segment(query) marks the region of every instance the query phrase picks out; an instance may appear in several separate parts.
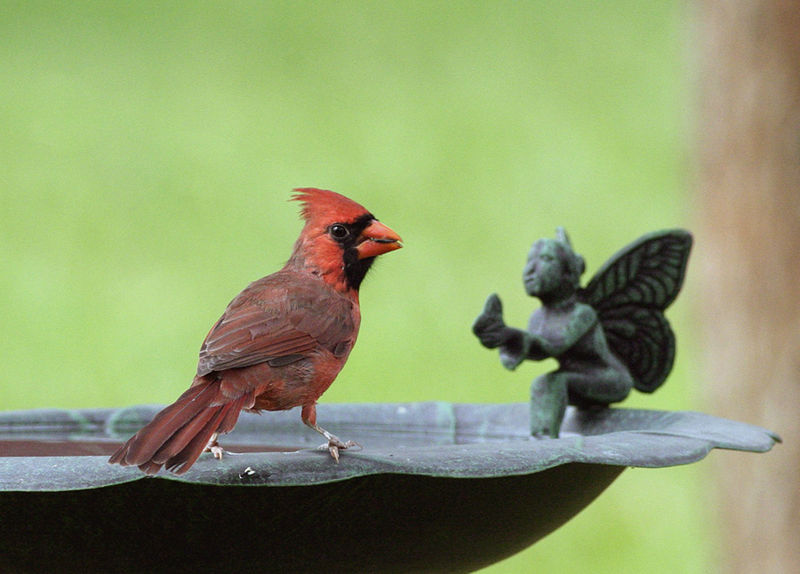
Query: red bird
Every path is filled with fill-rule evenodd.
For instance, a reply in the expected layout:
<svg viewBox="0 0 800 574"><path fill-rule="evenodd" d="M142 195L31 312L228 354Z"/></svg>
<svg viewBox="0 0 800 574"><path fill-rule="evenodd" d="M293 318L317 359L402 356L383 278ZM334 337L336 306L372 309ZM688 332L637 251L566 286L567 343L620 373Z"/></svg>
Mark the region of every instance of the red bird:
<svg viewBox="0 0 800 574"><path fill-rule="evenodd" d="M232 301L207 336L200 350L198 368L191 387L112 455L108 462L137 466L147 474L154 474L164 467L178 474L186 472L204 451L209 450L219 459L223 452L216 442L217 435L231 431L236 424L240 411L283 410L302 405L301 418L305 424L326 437L330 454L338 462L339 450L354 446L353 441L344 442L316 424L316 401L331 384L344 365L356 340L360 323L358 289L376 256L402 247L401 238L358 203L332 191L303 187L291 198L301 202L305 224L286 265L278 272L253 282Z"/></svg>

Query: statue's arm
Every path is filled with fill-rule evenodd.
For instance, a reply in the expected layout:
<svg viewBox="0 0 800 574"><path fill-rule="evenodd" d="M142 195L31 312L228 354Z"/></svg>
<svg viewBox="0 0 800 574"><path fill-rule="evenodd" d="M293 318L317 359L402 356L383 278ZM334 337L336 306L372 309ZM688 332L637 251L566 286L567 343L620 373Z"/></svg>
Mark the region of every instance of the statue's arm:
<svg viewBox="0 0 800 574"><path fill-rule="evenodd" d="M502 305L498 295L492 294L487 300L483 311L477 318L473 325L473 332L478 338L483 346L491 349L498 348L502 364L511 371L526 359L539 360L552 356L546 351L547 342L536 336L522 330L507 326L502 318Z"/></svg>
<svg viewBox="0 0 800 574"><path fill-rule="evenodd" d="M526 357L527 359L539 361L555 356L550 346L546 340L529 332L523 332L525 339L523 343L524 348L526 351Z"/></svg>
<svg viewBox="0 0 800 574"><path fill-rule="evenodd" d="M548 356L559 357L568 352L589 332L598 325L598 317L596 311L588 305L579 303L567 316L564 322L556 322L546 327L540 338L542 343L542 349Z"/></svg>
<svg viewBox="0 0 800 574"><path fill-rule="evenodd" d="M524 338L519 344L526 354L526 358L533 360L541 360L551 357L560 357L571 350L598 322L597 314L590 306L583 304L578 304L575 308L560 315L554 314L551 310L546 319L540 310L535 311L531 317L528 331L523 333Z"/></svg>
<svg viewBox="0 0 800 574"><path fill-rule="evenodd" d="M551 356L544 349L542 345L543 341L538 337L522 330L508 328L510 332L507 334L505 343L499 349L501 362L508 370L513 370L526 359L533 360L542 360Z"/></svg>

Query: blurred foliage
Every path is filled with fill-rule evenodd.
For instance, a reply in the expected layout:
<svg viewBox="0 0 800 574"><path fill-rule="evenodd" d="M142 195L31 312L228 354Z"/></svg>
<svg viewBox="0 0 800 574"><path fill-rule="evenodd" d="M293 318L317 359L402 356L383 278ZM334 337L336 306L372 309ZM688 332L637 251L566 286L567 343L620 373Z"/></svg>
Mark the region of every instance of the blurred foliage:
<svg viewBox="0 0 800 574"><path fill-rule="evenodd" d="M230 299L249 282L281 267L300 228L296 206L286 201L293 186L332 188L361 202L402 235L407 248L383 257L362 288L363 331L351 359L322 402L447 400L457 402L526 401L529 380L555 363L529 364L510 374L471 336L470 325L490 291L502 294L509 324L523 325L536 303L524 295L520 277L529 243L563 225L588 264L587 278L615 251L648 230L685 225L689 218L686 166L688 89L684 54L688 21L680 2L148 2L127 3L4 2L0 8L0 83L2 220L0 238L3 380L0 384L0 409L169 403L189 385L202 339ZM707 572L714 561L712 527L701 507L702 465L691 468L629 471L596 503L556 535L487 571ZM679 357L673 377L655 396L636 396L628 404L649 408L691 408L695 397L686 294L669 313L679 337Z"/></svg>

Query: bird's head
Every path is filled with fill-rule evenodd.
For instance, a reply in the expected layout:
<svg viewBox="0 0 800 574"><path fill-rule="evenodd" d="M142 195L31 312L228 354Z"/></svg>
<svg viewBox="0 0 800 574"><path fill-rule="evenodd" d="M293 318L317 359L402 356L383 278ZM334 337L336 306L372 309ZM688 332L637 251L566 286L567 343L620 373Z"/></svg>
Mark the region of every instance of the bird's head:
<svg viewBox="0 0 800 574"><path fill-rule="evenodd" d="M319 275L339 291L357 291L366 273L377 256L402 247L401 238L391 229L377 220L366 208L344 196L332 191L313 188L297 188L292 199L302 203L301 215L305 221L305 225L295 245L290 264L299 265L311 272Z"/></svg>

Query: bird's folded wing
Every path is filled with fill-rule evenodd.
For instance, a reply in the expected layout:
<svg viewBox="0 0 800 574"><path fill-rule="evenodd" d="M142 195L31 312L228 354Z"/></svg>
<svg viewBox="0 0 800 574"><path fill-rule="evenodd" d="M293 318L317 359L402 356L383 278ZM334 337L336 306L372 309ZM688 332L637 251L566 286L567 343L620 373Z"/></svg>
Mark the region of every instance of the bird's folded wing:
<svg viewBox="0 0 800 574"><path fill-rule="evenodd" d="M343 345L352 344L356 326L353 311L354 303L316 280L292 281L295 275L287 278L276 274L254 283L231 302L225 313L209 333L201 347L198 366L198 375L233 368L244 367L268 361L286 364L295 356L299 359L320 346L334 352Z"/></svg>

